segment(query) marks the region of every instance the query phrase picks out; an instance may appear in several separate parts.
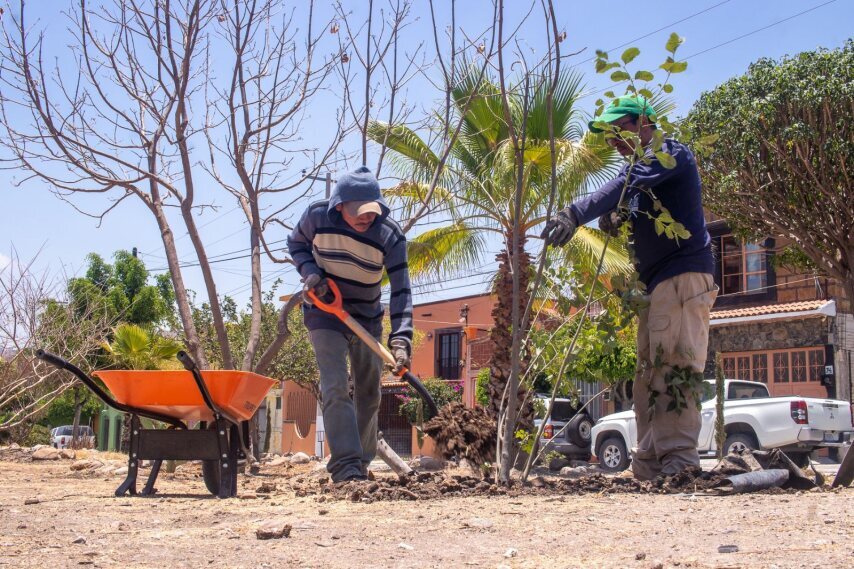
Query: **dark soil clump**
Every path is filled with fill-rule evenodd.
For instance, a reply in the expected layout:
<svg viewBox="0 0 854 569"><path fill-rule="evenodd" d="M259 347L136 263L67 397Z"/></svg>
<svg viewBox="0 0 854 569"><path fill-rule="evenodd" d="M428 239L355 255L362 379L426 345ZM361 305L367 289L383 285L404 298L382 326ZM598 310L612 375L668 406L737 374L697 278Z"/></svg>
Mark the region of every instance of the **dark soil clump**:
<svg viewBox="0 0 854 569"><path fill-rule="evenodd" d="M446 458L458 457L467 459L478 466L495 460L495 443L497 436L497 428L495 422L482 407L468 408L461 402L453 402L439 410L439 414L424 425L424 432L436 441L437 450Z"/></svg>
<svg viewBox="0 0 854 569"><path fill-rule="evenodd" d="M298 477L291 482L291 487L297 496L318 496L322 500L343 500L369 503L377 501L441 499L445 497L538 495L543 496L566 496L588 494L632 493L643 494L665 494L701 492L713 488L722 476L690 470L668 477L660 477L653 481L641 481L624 477L610 477L598 474L572 479L534 476L525 483L515 480L507 487L494 484L490 481L470 476L445 473L420 473L408 478L385 477L370 481L358 481L335 484L327 478Z"/></svg>

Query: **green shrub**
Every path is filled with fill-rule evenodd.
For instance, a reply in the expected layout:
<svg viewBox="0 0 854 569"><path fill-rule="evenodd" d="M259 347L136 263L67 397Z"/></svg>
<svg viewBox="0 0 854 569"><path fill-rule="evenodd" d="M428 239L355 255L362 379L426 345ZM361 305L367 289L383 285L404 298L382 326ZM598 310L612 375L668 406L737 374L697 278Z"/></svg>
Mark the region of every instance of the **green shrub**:
<svg viewBox="0 0 854 569"><path fill-rule="evenodd" d="M490 368L482 368L478 373L476 379L475 396L475 400L478 405L487 406L489 402L489 395L488 386L490 379Z"/></svg>
<svg viewBox="0 0 854 569"><path fill-rule="evenodd" d="M439 378L432 377L422 381L426 389L430 393L439 409L451 402L462 400L462 386L460 382L452 382ZM403 416L413 425L417 425L417 411L421 398L412 387L407 387L407 391L396 396L401 402L399 413ZM423 405L423 421L428 421L433 417L426 405Z"/></svg>
<svg viewBox="0 0 854 569"><path fill-rule="evenodd" d="M37 445L50 445L50 429L43 425L35 424L21 443L21 446L26 447L31 447Z"/></svg>

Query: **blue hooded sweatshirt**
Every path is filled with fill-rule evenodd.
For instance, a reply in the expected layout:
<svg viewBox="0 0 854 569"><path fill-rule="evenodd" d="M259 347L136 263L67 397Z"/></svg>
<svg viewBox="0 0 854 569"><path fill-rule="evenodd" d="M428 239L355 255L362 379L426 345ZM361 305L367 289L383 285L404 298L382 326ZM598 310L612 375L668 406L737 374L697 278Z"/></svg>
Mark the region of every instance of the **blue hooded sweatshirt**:
<svg viewBox="0 0 854 569"><path fill-rule="evenodd" d="M667 279L687 272L714 273L714 262L709 234L706 227L702 203L700 179L695 157L687 146L668 138L661 149L675 158L676 166L671 169L666 168L654 157L649 164L635 163L631 169L627 163L615 178L593 193L570 206L580 226L616 209L624 184L629 180L625 196L632 226L632 238L635 257L634 262L641 282L645 284L648 293L652 292L656 285ZM664 234L659 235L652 217L659 215L654 209L653 194L668 209L675 221L682 223L691 235L688 239L670 239Z"/></svg>
<svg viewBox="0 0 854 569"><path fill-rule="evenodd" d="M411 293L407 260L406 239L399 225L388 217L390 210L382 196L377 181L365 166L342 176L329 200L315 203L309 206L288 238L289 252L302 278L315 274L333 279L341 290L344 309L376 337L381 336L384 311L380 301L383 270L387 272L390 284L390 308L391 330L389 340L402 337L411 345L413 330ZM351 228L335 206L351 201L376 201L382 211L367 231L360 233ZM310 330L329 329L350 333L343 323L334 316L307 304L303 306L305 326Z"/></svg>

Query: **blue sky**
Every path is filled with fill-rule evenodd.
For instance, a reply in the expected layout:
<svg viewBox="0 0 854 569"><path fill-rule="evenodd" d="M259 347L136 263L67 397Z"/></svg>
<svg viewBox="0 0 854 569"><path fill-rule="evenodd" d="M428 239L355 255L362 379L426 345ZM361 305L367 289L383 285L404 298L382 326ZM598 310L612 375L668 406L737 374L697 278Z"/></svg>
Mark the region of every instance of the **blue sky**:
<svg viewBox="0 0 854 569"><path fill-rule="evenodd" d="M642 13L633 14L626 3L575 1L555 2L559 27L568 31L563 51L585 51L569 60L585 77L586 88L594 93L609 86L608 78L594 74L591 58L595 49L611 50L612 59L620 56L624 42L641 48L642 54L636 61L642 66L655 67L664 57L663 44L673 30L685 38L679 58L689 57L688 71L674 78L677 115L684 114L701 93L746 70L750 62L762 57L774 58L820 47L838 48L851 35L854 18L854 3L849 0L710 0L679 3L644 1ZM139 204L128 199L101 222L80 215L68 204L51 195L42 184L33 181L16 188L16 171L0 171L0 267L13 249L25 260L41 251L36 268L56 276L80 274L86 254L94 251L108 258L116 249L137 247L150 270L161 270L166 266L162 246L153 217ZM249 246L240 213L229 195L209 189L205 199L219 208L206 211L197 219L210 256L224 259L242 255ZM539 2L528 20L522 23L529 2L508 2L508 27L521 23L519 43L535 60L542 55L544 34ZM48 48L60 57L67 42L66 25L54 3L34 2L28 20L49 33ZM248 299L248 259L240 258L214 264L219 293L233 295L241 304ZM434 286L416 288L415 303L484 292L483 275ZM302 135L307 144L322 145L329 135L328 107L335 100L335 86L311 108ZM408 28L403 48L411 52L423 41L428 54L432 54L428 4L419 0L412 9L417 20ZM457 24L473 35L480 33L492 11L487 1L458 1ZM405 96L421 113L433 106L435 97L425 79L416 79ZM298 287L298 278L292 269L265 263L265 286L277 276L283 278L282 294ZM194 261L189 241L177 227L179 255L188 262ZM194 267L184 269L189 289L204 291L200 274ZM327 21L332 17L332 9L320 2L316 22ZM586 113L593 111L596 94L578 102ZM366 3L344 0L345 7L359 14ZM437 1L443 21L449 2ZM270 241L284 238L284 231L267 236ZM359 144L355 137L346 143L353 149ZM94 207L101 204L88 202L81 205ZM368 163L377 161L375 152Z"/></svg>

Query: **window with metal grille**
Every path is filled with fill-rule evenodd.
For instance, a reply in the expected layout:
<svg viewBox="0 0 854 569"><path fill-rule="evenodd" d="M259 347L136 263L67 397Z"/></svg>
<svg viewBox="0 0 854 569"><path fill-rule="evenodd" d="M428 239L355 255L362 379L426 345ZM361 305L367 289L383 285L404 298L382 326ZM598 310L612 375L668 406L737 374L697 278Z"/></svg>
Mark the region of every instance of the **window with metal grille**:
<svg viewBox="0 0 854 569"><path fill-rule="evenodd" d="M460 378L460 369L462 337L460 329L444 331L440 330L436 332L436 358L435 375L444 379L455 380Z"/></svg>
<svg viewBox="0 0 854 569"><path fill-rule="evenodd" d="M754 352L732 353L723 353L723 360L724 375L728 379L737 379L757 381L768 383L770 370L770 379L775 383L793 383L820 382L823 371L825 358L824 348L819 347ZM769 361L772 365L769 371Z"/></svg>

